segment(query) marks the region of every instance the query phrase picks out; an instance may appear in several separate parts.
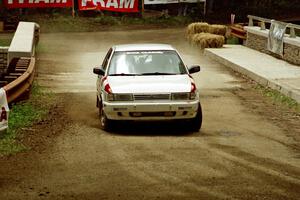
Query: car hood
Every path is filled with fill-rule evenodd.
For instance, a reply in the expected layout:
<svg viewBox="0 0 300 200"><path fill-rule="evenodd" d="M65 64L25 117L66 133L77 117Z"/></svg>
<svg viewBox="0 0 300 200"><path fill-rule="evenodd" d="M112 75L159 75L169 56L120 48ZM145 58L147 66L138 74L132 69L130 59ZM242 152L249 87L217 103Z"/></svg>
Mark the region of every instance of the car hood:
<svg viewBox="0 0 300 200"><path fill-rule="evenodd" d="M107 80L113 93L161 93L184 92L190 92L191 88L191 81L189 76L187 74L183 75L168 75L134 76L108 76Z"/></svg>

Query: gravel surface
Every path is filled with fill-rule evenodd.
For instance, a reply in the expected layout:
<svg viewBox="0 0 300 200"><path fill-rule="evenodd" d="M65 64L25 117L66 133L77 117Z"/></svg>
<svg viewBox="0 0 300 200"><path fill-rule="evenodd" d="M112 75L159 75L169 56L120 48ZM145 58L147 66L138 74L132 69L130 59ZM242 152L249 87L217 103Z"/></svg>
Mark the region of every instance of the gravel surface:
<svg viewBox="0 0 300 200"><path fill-rule="evenodd" d="M300 122L299 115L288 110L274 105L252 88L252 83L240 77L214 61L203 56L201 51L191 46L184 39L184 31L180 29L118 31L94 33L42 34L40 39L37 80L42 85L57 93L58 99L57 105L49 115L49 119L33 127L25 141L32 149L13 156L0 158L0 199L145 199L271 199L299 199L300 193ZM96 76L92 74L92 68L100 64L108 48L113 44L142 42L170 43L182 54L185 61L189 65L197 63L202 66L202 72L194 75L201 97L204 118L202 129L196 133L189 133L184 128L185 124L165 123L119 123L115 131L109 133L101 130L96 107L95 82Z"/></svg>

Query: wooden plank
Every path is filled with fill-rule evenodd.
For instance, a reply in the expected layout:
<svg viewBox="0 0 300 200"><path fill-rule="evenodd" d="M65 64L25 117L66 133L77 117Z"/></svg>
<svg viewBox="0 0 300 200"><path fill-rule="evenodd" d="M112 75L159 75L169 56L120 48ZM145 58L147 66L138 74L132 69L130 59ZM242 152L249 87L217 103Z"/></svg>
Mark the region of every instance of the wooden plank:
<svg viewBox="0 0 300 200"><path fill-rule="evenodd" d="M11 76L7 75L9 76L4 76L4 81L12 82L13 81L19 77L17 76Z"/></svg>
<svg viewBox="0 0 300 200"><path fill-rule="evenodd" d="M0 81L0 86L2 87L8 84L8 82L6 81Z"/></svg>
<svg viewBox="0 0 300 200"><path fill-rule="evenodd" d="M25 69L15 69L15 72L25 72L27 70Z"/></svg>
<svg viewBox="0 0 300 200"><path fill-rule="evenodd" d="M231 32L231 35L241 39L246 40L246 36L243 36L239 34L237 34L233 32Z"/></svg>
<svg viewBox="0 0 300 200"><path fill-rule="evenodd" d="M234 26L230 26L231 29L238 32L246 34L248 32L245 30Z"/></svg>
<svg viewBox="0 0 300 200"><path fill-rule="evenodd" d="M24 73L13 72L8 74L10 76L20 76Z"/></svg>

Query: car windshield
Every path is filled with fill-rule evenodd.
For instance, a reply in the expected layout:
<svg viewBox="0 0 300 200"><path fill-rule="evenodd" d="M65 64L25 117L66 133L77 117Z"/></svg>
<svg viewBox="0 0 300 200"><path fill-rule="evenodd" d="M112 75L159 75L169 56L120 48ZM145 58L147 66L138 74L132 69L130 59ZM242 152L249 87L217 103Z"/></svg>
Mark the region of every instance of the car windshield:
<svg viewBox="0 0 300 200"><path fill-rule="evenodd" d="M186 69L182 61L178 55L176 51L130 51L128 52L115 52L113 55L109 66L108 75L116 75L114 76L121 75L166 75L183 74L187 73Z"/></svg>

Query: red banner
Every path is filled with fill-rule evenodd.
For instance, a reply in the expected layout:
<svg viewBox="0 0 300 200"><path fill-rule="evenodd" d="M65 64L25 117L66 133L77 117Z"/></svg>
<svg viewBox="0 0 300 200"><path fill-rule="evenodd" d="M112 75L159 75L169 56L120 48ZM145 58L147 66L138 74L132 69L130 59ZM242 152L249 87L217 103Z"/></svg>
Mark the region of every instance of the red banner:
<svg viewBox="0 0 300 200"><path fill-rule="evenodd" d="M78 0L79 4L79 10L105 10L119 12L139 12L138 7L138 0Z"/></svg>
<svg viewBox="0 0 300 200"><path fill-rule="evenodd" d="M5 8L25 8L42 7L72 7L72 0L3 0Z"/></svg>

